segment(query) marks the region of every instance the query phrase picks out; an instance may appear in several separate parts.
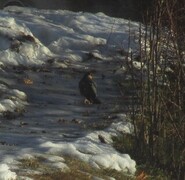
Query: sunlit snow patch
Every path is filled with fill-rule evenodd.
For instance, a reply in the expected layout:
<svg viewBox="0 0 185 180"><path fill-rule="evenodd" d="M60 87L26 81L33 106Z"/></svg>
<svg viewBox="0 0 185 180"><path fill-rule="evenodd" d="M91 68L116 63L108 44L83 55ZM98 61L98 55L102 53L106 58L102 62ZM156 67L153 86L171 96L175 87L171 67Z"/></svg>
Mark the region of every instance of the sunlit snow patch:
<svg viewBox="0 0 185 180"><path fill-rule="evenodd" d="M48 153L60 154L69 156L77 158L88 163L94 167L99 169L103 168L104 169L113 169L115 170L124 172L134 174L136 170L136 164L134 160L132 160L128 154L122 154L118 152L113 148L111 144L112 142L111 137L114 136L120 135L120 133L130 133L134 130L133 129L132 125L128 122L124 122L113 123L110 128L109 128L104 131L95 131L82 138L79 139L72 143L68 142L55 143L51 142L46 142L42 144L41 143L41 147L48 148ZM100 142L99 138L97 138L101 135L104 138L106 143L104 143Z"/></svg>
<svg viewBox="0 0 185 180"><path fill-rule="evenodd" d="M27 97L25 93L16 89L10 89L4 84L0 84L0 91L1 95L0 104L0 114L7 111L11 112L15 112L17 110L23 110L25 105L26 105L26 103Z"/></svg>
<svg viewBox="0 0 185 180"><path fill-rule="evenodd" d="M25 24L17 21L17 20L12 17L8 17L0 16L0 41L1 39L0 46L0 57L1 57L0 61L5 65L22 65L26 66L33 65L41 65L49 58L53 56L53 52L52 54L49 49L42 44L37 38L33 36L32 32L27 28Z"/></svg>
<svg viewBox="0 0 185 180"><path fill-rule="evenodd" d="M0 180L15 180L17 176L15 172L10 171L8 166L5 164L0 164Z"/></svg>

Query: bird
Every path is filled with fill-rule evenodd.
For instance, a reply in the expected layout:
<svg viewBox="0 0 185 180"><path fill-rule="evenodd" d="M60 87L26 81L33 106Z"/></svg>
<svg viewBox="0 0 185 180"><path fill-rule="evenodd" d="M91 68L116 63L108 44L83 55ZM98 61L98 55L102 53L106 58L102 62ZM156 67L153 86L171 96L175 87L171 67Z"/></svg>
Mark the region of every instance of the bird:
<svg viewBox="0 0 185 180"><path fill-rule="evenodd" d="M93 72L91 71L88 72L87 71L79 82L79 86L80 94L85 97L85 101L83 101L87 104L101 104L101 102L97 97L97 86L95 82L94 80L93 82Z"/></svg>

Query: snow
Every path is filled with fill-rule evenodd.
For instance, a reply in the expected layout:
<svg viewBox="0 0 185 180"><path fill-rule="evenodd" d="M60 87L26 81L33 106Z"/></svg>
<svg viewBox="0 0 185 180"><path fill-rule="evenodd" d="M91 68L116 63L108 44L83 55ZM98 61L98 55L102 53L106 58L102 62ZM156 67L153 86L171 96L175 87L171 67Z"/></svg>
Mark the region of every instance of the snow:
<svg viewBox="0 0 185 180"><path fill-rule="evenodd" d="M5 164L0 164L0 179L3 180L11 179L14 180L16 179L16 174L15 173L10 171L8 166Z"/></svg>
<svg viewBox="0 0 185 180"><path fill-rule="evenodd" d="M125 66L120 67L120 62L123 65L128 58L118 53L118 50L123 49L125 52L137 50L137 45L136 36L138 35L139 23L133 22L119 18L113 18L101 13L94 14L79 12L73 12L65 10L39 10L30 8L14 7L8 7L0 11L0 180L5 180L18 178L22 178L17 172L21 172L18 160L25 158L32 158L36 156L43 156L48 160L45 162L54 167L65 171L69 169L65 162L65 155L70 156L81 160L87 162L95 168L106 168L124 172L134 174L136 170L136 162L127 154L122 154L116 151L112 146L112 136L118 136L123 133L133 133L133 125L127 120L127 116L123 113L115 114L119 108L118 102L121 101L120 93L113 81L115 77L120 76L126 71ZM104 103L101 105L83 105L81 96L78 91L78 81L88 69L96 69L95 79L99 85L98 90L100 98ZM98 130L94 130L89 127L105 121L105 117L107 117L108 127ZM104 143L100 141L100 136L104 138ZM128 39L130 39L130 46L128 49ZM114 118L108 118L114 114ZM105 76L104 80L100 76Z"/></svg>

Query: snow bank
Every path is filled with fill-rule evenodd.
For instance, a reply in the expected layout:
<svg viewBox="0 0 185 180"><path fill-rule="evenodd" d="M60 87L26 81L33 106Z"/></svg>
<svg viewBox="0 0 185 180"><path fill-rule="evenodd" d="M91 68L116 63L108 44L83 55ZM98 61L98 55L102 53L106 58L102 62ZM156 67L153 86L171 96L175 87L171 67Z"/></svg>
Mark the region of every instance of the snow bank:
<svg viewBox="0 0 185 180"><path fill-rule="evenodd" d="M15 180L17 176L15 175L17 174L9 170L9 167L5 164L0 164L0 180Z"/></svg>
<svg viewBox="0 0 185 180"><path fill-rule="evenodd" d="M122 122L114 123L111 126L111 127L104 131L95 131L86 135L85 137L79 139L72 143L65 142L57 143L49 142L49 141L42 144L40 146L48 149L48 153L60 154L69 156L77 158L88 163L94 167L100 169L100 168L111 169L115 169L115 170L124 172L134 174L136 170L136 164L134 160L132 160L128 154L122 154L118 152L114 151L116 150L111 146L112 141L111 137L114 136L120 135L120 133L130 133L134 130L132 126L129 122L123 121ZM101 137L100 136L106 141L103 144L101 141L99 137Z"/></svg>
<svg viewBox="0 0 185 180"><path fill-rule="evenodd" d="M0 55L1 59L0 60L2 65L23 65L27 66L34 65L42 65L46 59L47 59L53 55L50 50L39 41L32 33L29 28L27 28L25 24L12 16L13 17L4 16L0 16L0 41L1 39L0 46Z"/></svg>
<svg viewBox="0 0 185 180"><path fill-rule="evenodd" d="M0 91L1 95L0 104L0 114L7 111L14 112L19 109L20 110L24 109L24 108L27 103L26 104L27 96L24 92L23 92L19 90L15 89L11 89L7 86L4 84L0 84Z"/></svg>
<svg viewBox="0 0 185 180"><path fill-rule="evenodd" d="M46 64L50 67L48 74L44 77L40 72L37 84L32 85L39 90L30 93L35 98L26 116L11 122L12 124L11 128L6 128L10 125L4 123L0 131L3 142L2 146L7 145L7 150L0 150L1 160L8 155L11 150L11 157L16 158L20 155L27 154L31 157L37 153L56 156L54 158L48 157L48 163L55 167L63 170L68 168L64 161L58 156L68 155L89 163L94 167L113 169L134 174L136 170L136 162L132 160L128 154L122 154L116 151L112 146L112 136L116 136L124 133L133 133L133 126L125 120L125 115L121 114L117 115L117 120L114 119L110 127L101 131L92 131L87 133L83 133L83 137L77 138L72 141L66 142L65 137L63 138L67 127L59 127L55 120L66 114L72 119L78 115L78 117L83 116L84 112L92 107L79 106L77 92L68 90L77 86L76 81L81 71L94 67L103 78L102 69L105 70L105 80L111 78L115 67L118 68L120 62L124 64L126 58L122 55L118 54L117 50L123 49L126 52L134 50L137 46L135 39L139 28L139 24L127 20L109 17L102 13L95 14L79 12L42 10L17 7L8 7L0 12L0 64L5 72L7 67L15 66L28 67L32 66L39 67ZM6 111L14 112L18 109L24 109L27 97L25 93L6 84L2 78L0 82L0 114ZM16 179L16 174L11 171L5 161L0 167L0 179ZM56 73L52 68L52 62L57 60L56 65L60 65L60 62L66 62L71 73L65 74L65 71L61 71L61 76L55 79ZM110 90L110 85L107 81L104 88L102 86L102 91L108 89L109 94L104 94L105 98L111 100L113 90ZM62 77L65 81L61 86L57 86L57 79ZM124 67L115 72L119 75L126 71ZM66 105L63 101L70 97L70 103ZM104 66L96 62L95 60L105 61ZM11 72L15 74L14 84L17 81L17 72ZM62 90L64 94L62 97L58 90ZM128 38L130 46L128 51ZM44 97L42 93L48 93ZM51 64L47 64L49 59ZM30 69L29 74L33 73ZM53 101L58 98L56 103ZM56 106L55 110L51 109ZM52 81L56 82L55 85ZM49 89L51 94L50 98ZM53 132L50 132L51 128Z"/></svg>

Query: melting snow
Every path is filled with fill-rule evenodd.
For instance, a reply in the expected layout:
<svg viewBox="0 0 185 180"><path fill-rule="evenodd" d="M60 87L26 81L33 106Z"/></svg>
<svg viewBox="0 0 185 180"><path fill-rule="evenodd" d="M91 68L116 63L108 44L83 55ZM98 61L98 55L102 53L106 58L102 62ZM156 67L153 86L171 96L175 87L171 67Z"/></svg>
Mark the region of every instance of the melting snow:
<svg viewBox="0 0 185 180"><path fill-rule="evenodd" d="M10 180L10 179L15 180L17 176L16 177L16 173L10 171L8 166L5 164L0 164L0 178L1 180L5 180L9 179Z"/></svg>
<svg viewBox="0 0 185 180"><path fill-rule="evenodd" d="M19 168L17 161L22 158L46 155L48 163L55 167L63 170L68 169L62 156L67 155L77 158L88 163L97 168L104 168L113 169L134 174L136 170L136 162L127 154L122 154L116 151L112 146L112 141L111 137L119 135L123 133L133 133L133 126L126 119L126 115L122 114L117 114L115 119L108 120L109 127L98 130L93 130L87 127L97 123L103 123L105 118L116 112L121 97L119 91L113 81L115 77L125 71L124 67L120 68L120 63L126 61L126 57L117 52L120 48L127 52L129 34L130 38L131 50L135 50L137 46L135 39L139 28L139 24L122 19L109 17L101 13L94 14L78 12L78 13L62 10L43 10L15 7L8 7L0 11L0 118L0 180L14 179L20 176L14 172ZM82 103L83 99L78 92L78 82L87 69L96 69L95 78L98 84L98 92L103 104L99 106L93 105L85 105ZM101 142L100 137L102 137L105 142Z"/></svg>

